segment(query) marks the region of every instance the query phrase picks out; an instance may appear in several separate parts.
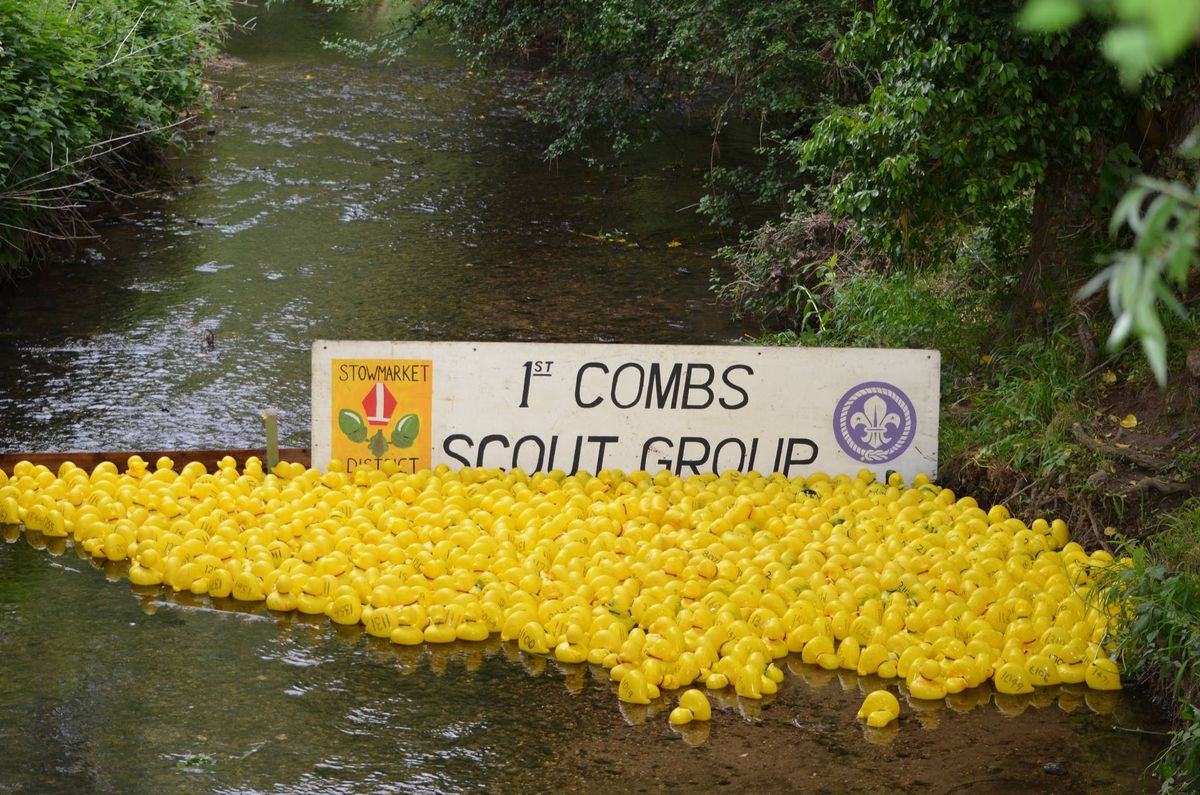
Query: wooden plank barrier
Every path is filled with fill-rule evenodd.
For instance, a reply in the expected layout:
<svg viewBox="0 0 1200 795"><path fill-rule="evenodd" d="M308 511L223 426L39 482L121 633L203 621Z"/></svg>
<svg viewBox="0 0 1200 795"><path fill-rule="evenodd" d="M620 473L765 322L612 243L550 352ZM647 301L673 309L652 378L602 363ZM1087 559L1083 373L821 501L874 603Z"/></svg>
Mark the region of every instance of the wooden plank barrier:
<svg viewBox="0 0 1200 795"><path fill-rule="evenodd" d="M9 453L0 453L0 468L9 474L17 462L24 460L45 466L56 472L63 462L69 461L83 469L90 471L101 462L110 461L124 471L128 457L139 454L153 469L158 458L166 456L172 459L176 470L193 461L198 461L211 471L217 469L217 462L226 456L233 456L240 468L248 457L255 456L263 460L265 467L267 452L265 447L244 449L198 450L108 451L102 452L90 451ZM280 448L278 452L280 460L300 463L310 467L311 457L310 448Z"/></svg>

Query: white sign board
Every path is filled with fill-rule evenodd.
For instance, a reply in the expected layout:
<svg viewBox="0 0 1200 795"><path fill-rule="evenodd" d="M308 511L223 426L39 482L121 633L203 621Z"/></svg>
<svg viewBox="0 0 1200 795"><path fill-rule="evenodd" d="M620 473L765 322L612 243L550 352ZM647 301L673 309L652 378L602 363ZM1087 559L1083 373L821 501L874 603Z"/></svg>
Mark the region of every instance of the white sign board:
<svg viewBox="0 0 1200 795"><path fill-rule="evenodd" d="M909 478L920 472L933 474L937 467L940 353L927 350L519 343L316 341L313 347L312 460L322 470L336 456L352 467L392 461L403 472L434 466L521 468L526 471L668 470L678 474L754 470L795 476L817 471L853 474L866 467L881 476L892 469Z"/></svg>

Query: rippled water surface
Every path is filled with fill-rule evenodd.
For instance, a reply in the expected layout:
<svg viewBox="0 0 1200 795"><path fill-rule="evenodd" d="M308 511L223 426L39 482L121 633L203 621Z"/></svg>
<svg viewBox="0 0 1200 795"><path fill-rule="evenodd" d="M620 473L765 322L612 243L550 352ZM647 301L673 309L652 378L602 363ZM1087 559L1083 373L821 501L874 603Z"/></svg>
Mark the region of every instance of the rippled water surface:
<svg viewBox="0 0 1200 795"><path fill-rule="evenodd" d="M350 63L320 50L320 37L379 25L370 15L340 18L298 3L261 13L257 31L228 42L236 62L210 77L221 93L212 121L194 132L192 150L167 164L170 188L115 210L79 259L48 267L0 304L0 451L245 446L260 444L259 408L280 407L285 443L307 444L309 344L313 338L478 339L718 343L740 335L706 290L711 253L721 241L683 208L695 200L709 152L703 136L673 139L669 148L603 173L539 160L545 140L522 120L517 90L530 77L516 70L475 77L435 43L422 43L392 68ZM865 731L852 717L871 682L786 661L787 678L776 696L757 702L716 695L714 720L678 734L666 721L672 698L642 708L620 704L604 669L559 665L497 642L412 649L255 606L132 589L119 567L81 559L70 547L9 527L0 564L0 792L588 792L692 790L894 793L1123 792L1155 788L1142 774L1162 746L1161 729L1137 697L1054 687L1023 699L976 691L931 704L905 702L898 728Z"/></svg>
<svg viewBox="0 0 1200 795"><path fill-rule="evenodd" d="M190 134L192 150L167 165L173 189L115 211L99 225L100 236L78 260L47 268L0 302L5 318L0 335L0 451L252 446L262 443L258 412L264 403L280 409L284 444L308 444L310 343L314 339L476 339L693 343L726 341L740 334L708 290L712 251L721 240L688 208L703 191L697 171L709 161L709 144L700 134L678 139L641 159L599 173L571 160L548 165L540 156L548 139L525 122L518 92L531 77L513 69L476 77L437 42L419 42L408 58L386 69L340 58L321 50L321 38L379 26L369 15L339 16L295 3L260 14L254 34L234 36L227 48L238 61L210 76L220 93L211 122Z"/></svg>

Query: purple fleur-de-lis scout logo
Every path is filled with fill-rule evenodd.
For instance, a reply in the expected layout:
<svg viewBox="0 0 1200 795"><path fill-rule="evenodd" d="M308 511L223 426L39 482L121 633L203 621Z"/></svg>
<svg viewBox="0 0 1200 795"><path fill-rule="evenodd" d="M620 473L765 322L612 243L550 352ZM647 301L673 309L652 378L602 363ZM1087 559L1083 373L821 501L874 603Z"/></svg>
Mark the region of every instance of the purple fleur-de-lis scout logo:
<svg viewBox="0 0 1200 795"><path fill-rule="evenodd" d="M889 383L873 381L858 384L845 393L836 406L833 421L835 436L842 450L857 461L875 464L891 461L901 455L909 446L915 434L916 418L912 402L901 390Z"/></svg>

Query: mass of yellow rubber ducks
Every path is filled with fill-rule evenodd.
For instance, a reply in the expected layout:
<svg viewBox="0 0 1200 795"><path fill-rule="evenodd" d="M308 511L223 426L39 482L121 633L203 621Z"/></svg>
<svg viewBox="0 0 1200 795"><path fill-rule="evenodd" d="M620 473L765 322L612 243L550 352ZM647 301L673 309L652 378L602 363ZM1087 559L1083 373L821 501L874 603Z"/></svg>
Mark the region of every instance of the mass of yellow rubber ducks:
<svg viewBox="0 0 1200 795"><path fill-rule="evenodd" d="M1086 597L1102 570L1126 563L1071 542L1064 522L1036 519L1028 526L999 505L986 510L919 475L907 486L897 474L882 483L871 474L794 477L731 473L680 478L667 472L535 473L470 468L402 474L388 467L347 472L336 460L325 473L286 461L267 473L258 459L223 459L214 473L198 463L148 462L133 455L124 472L107 462L88 472L66 462L56 472L24 461L0 476L0 523L22 524L47 536L68 536L93 556L128 562L131 582L315 614L406 646L499 637L532 654L606 666L624 702L645 705L667 691L697 685L754 699L776 692L784 674L776 661L792 653L817 666L905 680L910 697L935 700L989 683L1000 694L1018 694L1061 683L1082 683L1100 691L1120 688L1118 668L1105 649L1109 611ZM881 689L870 694L858 715L872 726L886 726L900 713L896 697ZM712 709L701 691L691 688L671 714L673 724L707 720Z"/></svg>

